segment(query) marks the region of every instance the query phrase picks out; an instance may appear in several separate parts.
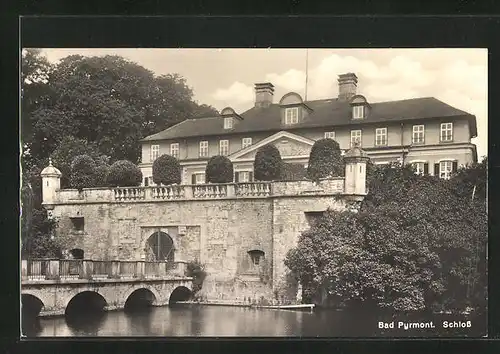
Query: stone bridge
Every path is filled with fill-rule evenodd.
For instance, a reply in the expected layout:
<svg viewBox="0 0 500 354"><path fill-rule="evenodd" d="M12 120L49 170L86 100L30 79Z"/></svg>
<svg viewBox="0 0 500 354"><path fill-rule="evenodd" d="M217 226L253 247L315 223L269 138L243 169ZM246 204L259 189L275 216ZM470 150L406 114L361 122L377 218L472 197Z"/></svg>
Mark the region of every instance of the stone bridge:
<svg viewBox="0 0 500 354"><path fill-rule="evenodd" d="M161 306L190 298L192 289L192 278L185 276L184 263L170 264L166 262L152 262L134 261L130 262L110 261L58 260L34 260L32 261L23 261L21 291L23 313L41 316L64 315L72 312L98 310L108 311L137 306Z"/></svg>

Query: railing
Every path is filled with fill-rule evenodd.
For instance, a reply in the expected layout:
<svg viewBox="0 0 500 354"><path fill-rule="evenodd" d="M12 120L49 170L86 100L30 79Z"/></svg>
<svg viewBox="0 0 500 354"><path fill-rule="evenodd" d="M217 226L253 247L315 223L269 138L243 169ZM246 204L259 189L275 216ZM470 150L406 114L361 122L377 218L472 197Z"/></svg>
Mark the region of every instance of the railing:
<svg viewBox="0 0 500 354"><path fill-rule="evenodd" d="M36 281L62 279L89 279L87 280L109 278L115 279L128 278L158 278L170 276L185 276L186 270L186 262L182 261L160 261L156 262L136 261L113 261L91 260L65 259L60 260L56 259L31 259L29 260L22 260L22 280L29 280Z"/></svg>
<svg viewBox="0 0 500 354"><path fill-rule="evenodd" d="M237 197L265 197L271 194L270 182L250 182L248 183L242 183L236 184L235 193Z"/></svg>
<svg viewBox="0 0 500 354"><path fill-rule="evenodd" d="M145 193L145 189L141 187L127 187L123 188L115 188L114 191L114 199L117 200L144 200L146 196Z"/></svg>
<svg viewBox="0 0 500 354"><path fill-rule="evenodd" d="M228 185L224 184L201 184L192 186L193 190L193 198L211 198L215 199L220 198L227 197L228 193Z"/></svg>
<svg viewBox="0 0 500 354"><path fill-rule="evenodd" d="M181 199L185 198L185 187L187 186L178 185L174 185L176 186L169 186L151 187L151 197L154 199L165 199L170 200Z"/></svg>

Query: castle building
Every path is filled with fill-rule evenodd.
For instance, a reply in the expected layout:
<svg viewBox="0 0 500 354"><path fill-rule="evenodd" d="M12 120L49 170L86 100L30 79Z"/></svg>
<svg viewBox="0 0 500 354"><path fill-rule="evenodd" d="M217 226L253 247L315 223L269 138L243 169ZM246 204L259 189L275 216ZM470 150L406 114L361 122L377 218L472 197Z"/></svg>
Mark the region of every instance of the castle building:
<svg viewBox="0 0 500 354"><path fill-rule="evenodd" d="M242 113L238 113L230 107L223 109L219 116L195 119L189 118L165 130L142 139L142 157L140 167L144 177L143 185L152 185L152 164L159 155L169 154L178 158L183 168L182 175L182 184L205 184L205 167L209 158L216 155L225 155L233 162L235 173L234 181L253 181L253 163L256 151L263 145L273 144L279 149L284 162L307 166L310 150L315 141L322 138L330 138L336 140L344 152L356 143L360 144L375 164L383 164L391 162L409 163L415 166L417 173L426 173L446 178L460 166L478 161L476 147L470 140L477 136L476 116L455 108L432 97L383 102L370 102L362 95L357 93L358 78L353 72L338 76L338 97L327 99L304 101L299 94L292 92L285 94L278 103L274 103L274 86L270 83L255 83L255 102L253 107Z"/></svg>

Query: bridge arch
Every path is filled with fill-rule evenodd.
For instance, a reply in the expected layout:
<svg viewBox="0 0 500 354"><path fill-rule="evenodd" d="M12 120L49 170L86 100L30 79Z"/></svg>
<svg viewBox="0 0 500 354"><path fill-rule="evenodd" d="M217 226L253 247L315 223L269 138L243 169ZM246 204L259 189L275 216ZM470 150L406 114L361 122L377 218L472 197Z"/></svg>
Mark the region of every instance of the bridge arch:
<svg viewBox="0 0 500 354"><path fill-rule="evenodd" d="M105 310L108 305L108 302L103 295L95 291L89 290L85 290L71 296L69 298L66 302L64 307L65 315L72 315L77 313L94 312L101 312Z"/></svg>
<svg viewBox="0 0 500 354"><path fill-rule="evenodd" d="M38 316L45 306L44 302L38 296L28 293L21 293L21 310L23 315L33 317Z"/></svg>
<svg viewBox="0 0 500 354"><path fill-rule="evenodd" d="M162 297L154 287L155 286L137 286L139 287L134 287L128 290L124 295L122 300L125 307L128 301L135 295L142 296L144 300L148 300L152 306L154 306L160 303Z"/></svg>
<svg viewBox="0 0 500 354"><path fill-rule="evenodd" d="M172 292L169 297L168 304L170 305L174 304L179 301L185 301L189 300L192 296L192 290L185 286L180 285L182 286L177 286Z"/></svg>

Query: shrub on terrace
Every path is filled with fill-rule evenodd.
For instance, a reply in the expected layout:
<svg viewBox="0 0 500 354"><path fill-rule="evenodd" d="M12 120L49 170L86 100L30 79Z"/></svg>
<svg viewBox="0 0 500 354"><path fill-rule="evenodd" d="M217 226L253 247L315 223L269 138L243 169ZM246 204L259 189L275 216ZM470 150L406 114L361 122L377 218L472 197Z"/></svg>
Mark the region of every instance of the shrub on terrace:
<svg viewBox="0 0 500 354"><path fill-rule="evenodd" d="M268 181L279 180L282 175L283 162L279 150L273 145L268 144L258 149L255 157L254 164L254 174L255 180L260 181Z"/></svg>
<svg viewBox="0 0 500 354"><path fill-rule="evenodd" d="M142 173L138 167L130 161L126 160L119 160L114 163L110 166L108 175L107 176L107 182L109 186L116 187L116 186L120 187L139 186L142 180Z"/></svg>
<svg viewBox="0 0 500 354"><path fill-rule="evenodd" d="M181 184L181 167L179 161L175 157L165 154L157 158L153 163L152 169L153 181L156 184L170 185L173 184Z"/></svg>
<svg viewBox="0 0 500 354"><path fill-rule="evenodd" d="M319 179L334 176L344 176L344 166L339 145L337 142L331 139L320 139L315 142L311 150L307 172L307 177L314 181L319 181Z"/></svg>
<svg viewBox="0 0 500 354"><path fill-rule="evenodd" d="M233 166L232 162L228 158L224 156L214 156L208 161L206 169L206 174L207 182L214 183L228 183L232 182L234 177Z"/></svg>

